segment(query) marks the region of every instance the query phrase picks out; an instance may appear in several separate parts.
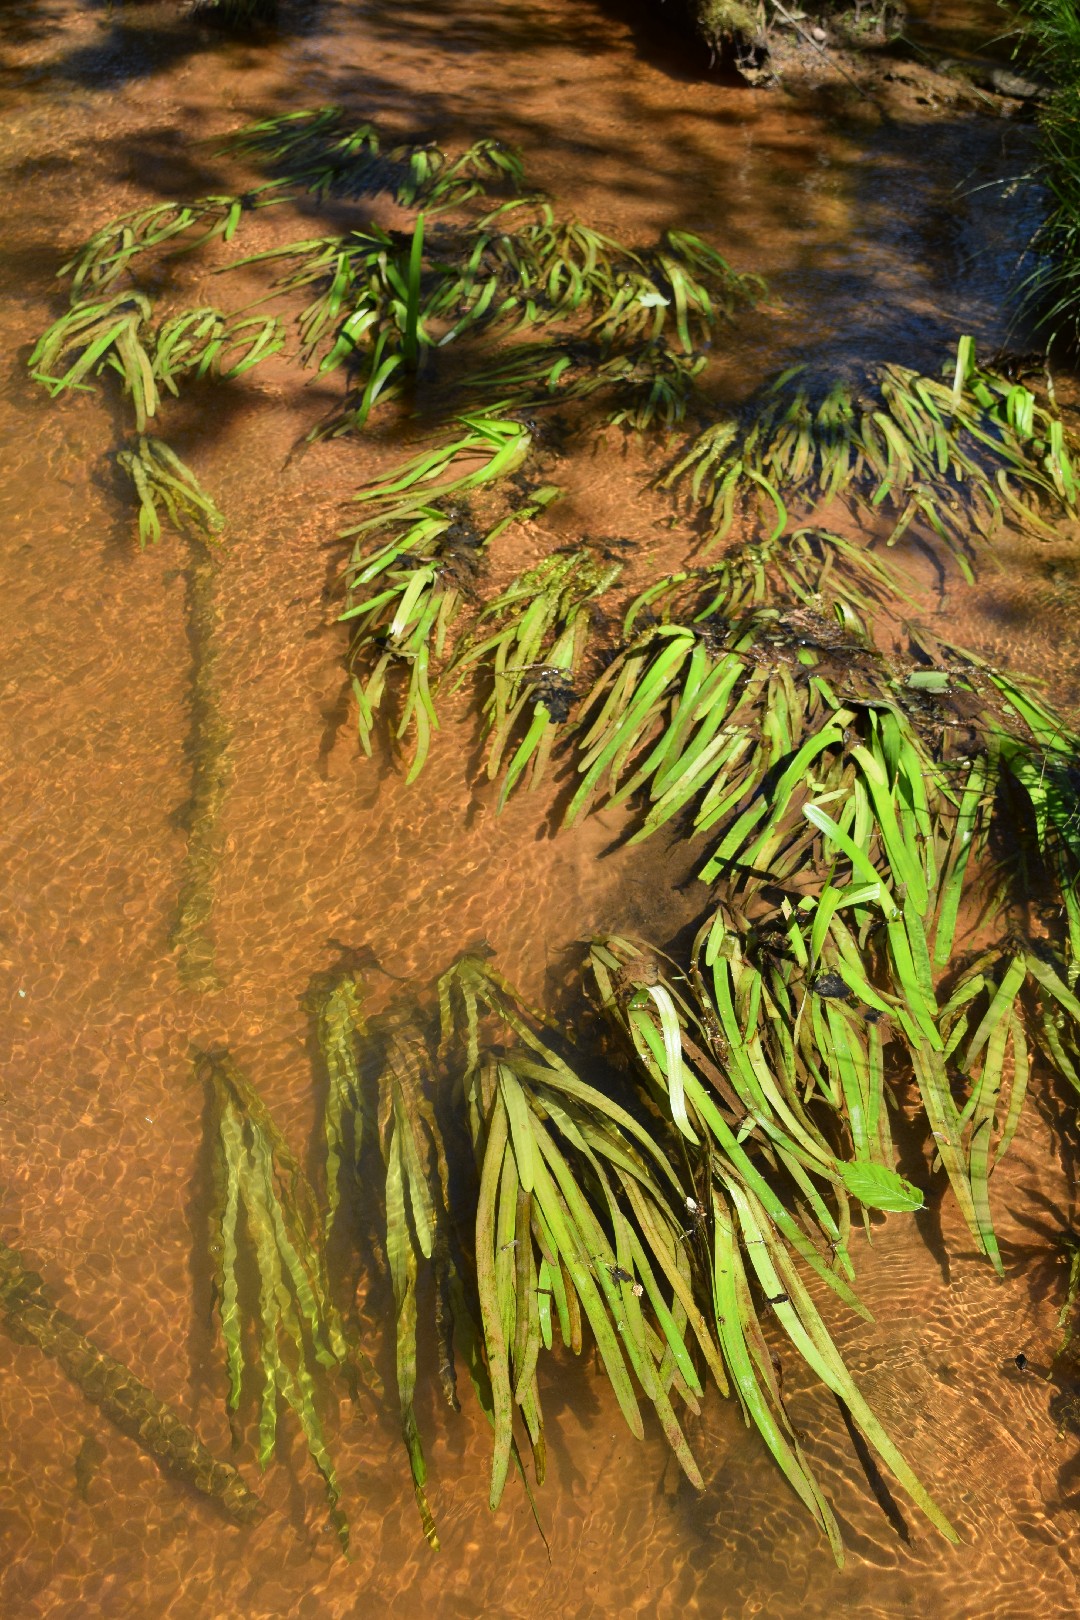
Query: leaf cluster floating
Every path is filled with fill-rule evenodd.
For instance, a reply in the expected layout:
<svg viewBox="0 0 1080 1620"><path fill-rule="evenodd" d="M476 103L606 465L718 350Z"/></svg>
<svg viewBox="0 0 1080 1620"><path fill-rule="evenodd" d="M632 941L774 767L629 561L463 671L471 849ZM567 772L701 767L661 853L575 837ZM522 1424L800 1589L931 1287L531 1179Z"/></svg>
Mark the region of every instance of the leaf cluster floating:
<svg viewBox="0 0 1080 1620"><path fill-rule="evenodd" d="M514 524L532 519L560 495L556 486L543 486L484 533L477 532L466 508L456 497L460 483L436 503L420 506L397 518L401 528L393 538L373 542L371 528L356 543L346 570L347 605L341 615L354 629L348 657L357 701L361 745L371 755L373 729L394 669L408 669L408 684L394 735L400 740L414 727L417 743L407 779L413 781L425 764L432 734L439 726L429 675L433 659L443 659L448 632L467 598L471 596L489 544Z"/></svg>
<svg viewBox="0 0 1080 1620"><path fill-rule="evenodd" d="M500 804L504 803L522 774L531 766L534 787L542 777L560 726L567 720L575 698L574 681L580 668L597 602L619 577L621 566L579 547L552 555L519 577L484 610L472 639L464 643L454 662L460 672L476 666L489 668L491 691L484 708L488 779L496 780L516 735L522 732L503 775ZM488 619L497 621L495 633L485 634Z"/></svg>
<svg viewBox="0 0 1080 1620"><path fill-rule="evenodd" d="M1080 107L1080 20L1069 0L1023 0L1018 16L1019 34L1016 48L1048 77L1053 91L1040 99L1038 111L1039 145L1034 173L1023 178L1035 180L1045 200L1040 223L1030 247L1035 251L1035 264L1020 288L1022 311L1037 322L1050 349L1075 349L1080 332L1080 160L1077 132Z"/></svg>
<svg viewBox="0 0 1080 1620"><path fill-rule="evenodd" d="M134 449L118 452L117 465L130 475L139 499L139 536L141 544L156 543L162 534L162 513L175 528L181 529L186 523L210 536L218 535L224 526L223 515L187 466L163 440L140 434Z"/></svg>
<svg viewBox="0 0 1080 1620"><path fill-rule="evenodd" d="M854 1178L807 1125L806 1109L798 1107L801 1121L766 1079L727 1067L724 1040L713 1016L697 1017L659 966L628 941L614 938L593 945L592 966L604 1007L614 1019L702 1170L686 1200L709 1262L712 1311L719 1346L748 1420L754 1422L785 1475L840 1556L840 1534L789 1420L772 1358L764 1339L752 1282L800 1355L843 1403L888 1467L937 1528L951 1540L956 1536L875 1418L844 1365L800 1275L796 1255L856 1310L864 1311L835 1266L851 1277L847 1243L849 1191L868 1207L911 1211L922 1197L889 1168ZM820 1250L777 1195L770 1175L787 1174L803 1201L803 1219L822 1236ZM831 1178L840 1213L835 1217L811 1180L811 1172Z"/></svg>
<svg viewBox="0 0 1080 1620"><path fill-rule="evenodd" d="M254 122L229 135L219 151L250 159L279 173L278 184L300 187L318 197L335 196L356 197L389 193L402 208L419 208L432 212L459 206L501 184L516 192L525 186L520 155L495 140L480 140L454 158L433 142L400 142L387 147L376 127L368 122L354 123L341 107L327 106Z"/></svg>
<svg viewBox="0 0 1080 1620"><path fill-rule="evenodd" d="M343 398L308 438L357 434L390 402L426 413L424 445L356 494L343 606L365 750L389 707L414 780L430 754L439 675L480 675L489 778L537 787L553 763L573 778L568 824L602 804L627 807L640 840L663 828L700 840L706 915L682 977L649 948L616 937L593 943L591 972L632 1078L594 1086L487 963L466 957L441 981L442 1072L412 1019L366 1025L357 984L340 981L318 1013L327 1070L327 1218L336 1233L377 1152L381 1245L391 1285L399 1416L425 1536L437 1541L416 1411L420 1277L434 1282L442 1389L453 1406L459 1354L493 1428L492 1506L529 1450L538 1481L544 1473L543 1356L592 1344L632 1433L652 1410L689 1480L703 1479L690 1440L707 1379L736 1396L839 1557L837 1525L790 1421L770 1351L773 1319L935 1525L953 1535L852 1383L803 1278L803 1267L854 1310L851 1207L910 1214L922 1194L896 1173L890 1110L905 1104L921 1119L973 1238L1000 1268L988 1186L1014 1135L1037 1062L1080 1086L1077 739L1040 700L1000 673L916 630L906 660L876 650L875 620L899 617L908 583L879 552L815 522L823 502L895 513L890 535L938 536L968 570L970 530L1076 512L1073 460L1060 422L1029 390L977 365L971 339L961 338L949 382L883 364L857 389L787 373L741 416L705 427L659 481L704 514L705 543L727 548L705 567L698 548L611 613L620 566L584 539L548 550L501 590L478 589L497 534L539 515L559 491L533 481L549 406L642 432L706 418L701 375L720 326L759 289L696 236L670 230L651 248L626 246L528 195L516 157L483 142L456 160L425 142L384 147L376 131L327 109L249 127L233 149L274 173L265 191L152 210L105 227L69 265L74 301L34 349L32 372L56 396L116 376L135 422L122 462L136 486L143 540L156 539L164 518L219 527L218 511L150 425L187 381L237 381L284 349L294 320L301 366L343 385ZM213 1101L219 1313L234 1411L246 1376L259 1383L260 1458L273 1456L281 1402L295 1411L344 1538L338 1484L319 1413L319 1378L356 1360L332 1298L314 1196L256 1094L226 1057L203 1063ZM156 254L230 241L245 216L294 188L317 198L388 193L414 216L404 230L365 225L244 256L224 269L268 267L281 314L172 305L137 280ZM452 1230L447 1134L465 1130L476 1166L472 1232Z"/></svg>
<svg viewBox="0 0 1080 1620"><path fill-rule="evenodd" d="M231 243L245 213L283 201L280 185L273 181L242 195L209 196L189 203L168 201L120 216L92 234L73 257L64 263L58 273L60 278L70 278L72 303L82 302L85 294L101 295L132 273L140 256L168 249L173 253L192 252L214 240Z"/></svg>
<svg viewBox="0 0 1080 1620"><path fill-rule="evenodd" d="M558 221L549 203L523 199L504 204L479 220L427 229L423 210L408 233L369 225L342 235L283 244L238 263L291 262L272 289L280 297L315 293L298 316L304 361L325 374L345 367L354 379L346 403L315 436L362 430L377 402L399 398L419 371L432 368L441 353L453 344L527 337L468 373L459 386L481 394L485 410L513 399L517 405L587 398L602 389L616 398L608 419L640 430L681 421L705 359L700 347L759 289L754 278L736 275L716 251L688 233L668 232L658 248L637 252L574 221ZM530 334L550 326L558 329L550 342L540 347Z"/></svg>

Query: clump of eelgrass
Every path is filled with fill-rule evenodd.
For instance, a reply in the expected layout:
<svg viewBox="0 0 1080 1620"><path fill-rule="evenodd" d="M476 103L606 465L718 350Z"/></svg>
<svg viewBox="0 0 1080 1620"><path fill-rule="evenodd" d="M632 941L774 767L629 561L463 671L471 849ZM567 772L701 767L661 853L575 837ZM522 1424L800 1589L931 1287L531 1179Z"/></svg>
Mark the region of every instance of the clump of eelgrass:
<svg viewBox="0 0 1080 1620"><path fill-rule="evenodd" d="M748 1419L755 1423L788 1479L842 1560L839 1532L791 1425L758 1318L766 1303L777 1314L799 1352L846 1404L868 1439L937 1528L952 1540L954 1533L877 1423L846 1370L797 1272L798 1255L856 1309L862 1309L827 1255L843 1252L848 1201L841 1176L823 1172L837 1193L838 1217L811 1191L812 1219L825 1225L820 1252L784 1206L757 1162L757 1144L746 1147L726 1103L674 1068L643 1116L631 1094L626 1108L579 1076L501 978L479 959L465 957L440 983L444 1044L457 1028L465 1049L464 1095L480 1166L476 1238L477 1279L495 1408L491 1501L498 1505L519 1413L541 1469L543 1432L535 1365L558 1327L565 1345L578 1350L587 1323L629 1428L642 1435L638 1390L651 1405L685 1474L700 1487L702 1478L672 1401L696 1413L706 1368L723 1394L733 1383ZM674 1002L654 973L598 944L593 959L603 1000L652 1080L658 1074L654 1055L679 1039ZM856 1192L865 1203L912 1209L919 1201L896 1175ZM510 1030L518 1046L484 1052L481 1023L485 1010ZM801 1187L810 1181L794 1163L790 1173ZM641 1023L633 1009L640 1005L653 1010Z"/></svg>
<svg viewBox="0 0 1080 1620"><path fill-rule="evenodd" d="M363 428L377 402L400 397L450 344L527 337L459 384L468 394L481 390L483 408L587 397L603 389L614 397L609 419L644 431L657 423L669 427L681 420L705 357L700 351L722 321L759 290L755 279L736 275L718 253L690 233L668 231L657 248L637 252L574 221L558 221L549 204L523 199L502 206L478 220L429 232L421 210L410 232L390 232L373 225L342 235L286 244L239 263L287 260L291 267L273 284L277 296L314 293L298 317L305 361L323 374L345 367L352 380L345 404L315 434L338 434ZM532 334L554 326L559 329L542 352Z"/></svg>
<svg viewBox="0 0 1080 1620"><path fill-rule="evenodd" d="M971 538L990 532L1007 516L1040 533L1050 533L1043 507L1075 516L1078 503L1077 483L1061 422L1023 385L978 367L971 338L960 338L951 377L936 380L891 363L874 367L861 388L839 380L826 391L815 390L801 366L784 373L748 406L742 418L719 422L704 431L662 479L663 487L686 489L693 504L704 507L707 543L713 546L729 534L737 517L764 504L774 540L792 528L791 508L806 515L832 500L853 501L871 511L891 509L895 515L888 541L892 545L914 521L944 540L969 579Z"/></svg>
<svg viewBox="0 0 1080 1620"><path fill-rule="evenodd" d="M363 1011L363 987L359 975L345 966L313 997L318 1045L325 1063L328 1086L324 1115L328 1229L340 1223L345 1185L370 1205L373 1180L366 1164L369 1145L375 1145L382 1168L380 1245L390 1277L394 1304L395 1373L402 1431L424 1535L436 1550L440 1543L426 1493L427 1468L415 1410L419 1329L417 1291L421 1269L431 1270L439 1375L443 1395L452 1410L459 1410L454 1353L455 1336L463 1341L472 1376L479 1377L477 1334L465 1301L465 1284L452 1250L449 1222L449 1172L442 1130L433 1105L434 1070L422 1023L413 1008L402 1006L369 1023Z"/></svg>
<svg viewBox="0 0 1080 1620"><path fill-rule="evenodd" d="M432 692L431 662L443 659L447 636L466 600L472 595L490 543L513 525L534 517L560 495L556 486L542 486L485 532L478 532L459 496L485 482L474 467L466 477L443 485L425 503L402 514L398 505L389 516L360 526L346 571L347 604L340 617L353 628L348 659L357 701L360 737L365 753L371 755L373 730L395 672L407 673L407 686L394 735L400 740L415 728L416 745L407 780L413 781L423 767L438 720ZM493 479L500 477L500 428L510 428L506 447L515 455L523 434L517 423L472 423L462 454L470 458L477 448L494 440ZM399 527L391 539L381 537L382 524Z"/></svg>
<svg viewBox="0 0 1080 1620"><path fill-rule="evenodd" d="M190 469L165 442L157 438L140 435L135 448L117 453L117 464L130 476L139 499L139 537L142 544L155 543L161 538L163 514L175 529L186 527L214 536L225 526L223 516Z"/></svg>
<svg viewBox="0 0 1080 1620"><path fill-rule="evenodd" d="M141 256L147 254L192 252L214 240L231 242L246 212L284 200L279 184L272 182L241 195L204 197L188 203L168 201L122 215L97 230L57 272L61 279L70 278L72 304L80 304L89 294L103 295L124 277L131 278Z"/></svg>
<svg viewBox="0 0 1080 1620"><path fill-rule="evenodd" d="M1080 1013L1076 984L1078 847L1072 774L1080 743L1044 706L1003 675L951 650L900 669L864 644L834 641L793 616L759 609L715 624L669 622L643 631L610 663L583 709L578 767L581 780L565 814L574 821L597 798L643 804L638 839L678 817L709 843L700 877L712 887L711 915L693 952L713 979L699 994L729 1051L729 1076L742 1076L747 1107L767 1074L798 1118L811 1094L845 1118L851 1163L888 1168L893 1157L885 1104L882 1031L903 1050L935 1148L974 1237L1000 1268L987 1191L989 1174L1015 1133L1027 1087L1032 1047L1074 1084ZM995 943L958 957L956 943L962 901L984 881L983 905L1016 921ZM1025 899L1040 883L1063 919L1050 940L1024 936Z"/></svg>
<svg viewBox="0 0 1080 1620"><path fill-rule="evenodd" d="M520 576L484 609L473 636L462 645L453 664L458 672L478 667L489 673L490 691L484 706L488 779L496 780L509 753L500 796L500 808L524 772L531 767L533 787L540 783L560 727L567 721L576 696L574 682L580 669L598 599L616 582L622 566L576 546L554 554Z"/></svg>
<svg viewBox="0 0 1080 1620"><path fill-rule="evenodd" d="M235 379L275 353L285 344L284 332L277 317L232 317L212 308L186 309L155 324L152 302L145 294L130 288L106 298L81 298L44 333L30 356L31 375L54 396L90 387L86 379L110 374L119 377L124 399L130 404L137 441L117 454L117 463L129 473L139 500L139 533L142 544L160 539L162 513L175 528L190 526L212 536L221 530L224 521L213 500L202 489L194 473L161 438L147 436L148 425L158 418L164 392L177 397L181 378Z"/></svg>
<svg viewBox="0 0 1080 1620"><path fill-rule="evenodd" d="M351 1365L355 1359L329 1288L315 1199L300 1167L254 1089L225 1053L208 1053L199 1059L198 1074L209 1090L214 1203L211 1219L211 1248L215 1262L215 1302L226 1355L229 1411L239 1411L247 1372L258 1385L258 1459L264 1468L276 1454L280 1404L284 1403L297 1417L310 1453L324 1481L332 1519L343 1546L348 1546L348 1525L340 1506L340 1489L319 1413L318 1368L324 1372ZM247 1298L243 1277L249 1265L257 1278L254 1298Z"/></svg>

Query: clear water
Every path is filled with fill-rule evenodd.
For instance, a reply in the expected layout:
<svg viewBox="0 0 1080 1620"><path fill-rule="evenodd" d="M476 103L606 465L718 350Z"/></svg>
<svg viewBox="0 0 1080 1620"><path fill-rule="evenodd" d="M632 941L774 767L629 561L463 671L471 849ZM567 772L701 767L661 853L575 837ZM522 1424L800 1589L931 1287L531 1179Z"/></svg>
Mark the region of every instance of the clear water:
<svg viewBox="0 0 1080 1620"><path fill-rule="evenodd" d="M464 945L485 940L528 995L552 995L572 941L607 926L668 938L688 916L678 853L604 854L617 825L602 817L557 840L541 835L543 805L521 798L499 819L468 773L474 733L464 714L446 732L418 790L357 756L328 581L343 500L395 454L394 442L339 443L287 460L320 408L287 368L268 368L190 416L175 415L176 440L230 516L213 606L207 694L225 737L221 810L201 831L211 867L217 989L185 985L168 942L184 877L192 780L192 554L175 538L140 556L105 460L115 430L100 396L53 406L25 378L27 345L54 313L52 278L65 247L138 202L229 188L231 172L207 139L253 117L338 100L359 116L455 142L490 133L523 147L532 178L601 230L642 242L668 224L698 230L771 283L771 299L724 340L720 385L737 398L780 364L892 357L932 368L959 331L973 331L985 353L1007 340L1004 295L1035 215L985 185L1026 166L1031 133L1023 124L932 116L883 128L828 119L810 102L720 84L622 19L587 4L440 0L438 6L324 4L290 37L231 44L158 4L101 9L48 0L0 12L3 364L0 368L0 583L3 605L0 979L6 1054L0 1081L0 1231L34 1262L62 1306L227 1455L221 1368L210 1328L200 1178L202 1096L189 1078L192 1043L227 1042L297 1145L315 1122L304 988L344 944L368 946L390 972L424 982ZM965 1538L950 1550L908 1512L902 1538L868 1491L833 1404L790 1365L791 1409L839 1513L850 1556L842 1574L734 1407L711 1400L693 1439L710 1487L698 1501L654 1435L637 1446L587 1362L548 1369L550 1476L539 1503L553 1554L550 1564L519 1489L488 1515L483 1421L422 1406L443 1553L423 1544L390 1412L342 1413L336 1454L355 1528L353 1561L340 1558L312 1472L283 1425L283 1458L259 1485L272 1513L244 1532L168 1480L35 1349L0 1335L0 1613L30 1617L557 1616L1057 1616L1078 1612L1077 1441L1060 1437L1047 1385L1007 1373L1017 1351L1047 1360L1064 1276L1051 1245L1073 1211L1052 1098L1039 1099L994 1186L1009 1273L1002 1283L970 1251L952 1211L882 1225L858 1257L860 1287L877 1325L834 1319L837 1338L872 1402ZM1073 713L1080 695L1072 535L1050 545L1006 539L976 588L926 598L952 636L1046 681ZM613 441L559 465L572 496L550 520L564 538L587 532L661 546L663 507L640 490L644 466ZM214 296L207 264L184 270L194 293Z"/></svg>

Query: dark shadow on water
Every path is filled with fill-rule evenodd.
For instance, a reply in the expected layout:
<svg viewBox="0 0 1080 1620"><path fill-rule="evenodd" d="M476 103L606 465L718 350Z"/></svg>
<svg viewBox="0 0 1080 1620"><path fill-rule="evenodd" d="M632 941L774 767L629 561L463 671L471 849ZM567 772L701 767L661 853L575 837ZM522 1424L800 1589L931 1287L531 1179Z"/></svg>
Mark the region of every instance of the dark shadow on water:
<svg viewBox="0 0 1080 1620"><path fill-rule="evenodd" d="M847 1405L839 1396L834 1396L854 1451L867 1482L874 1497L898 1539L907 1546L911 1546L913 1541L912 1533L896 1498L893 1494L878 1465L870 1448L856 1424ZM852 1535L849 1529L844 1539L850 1543Z"/></svg>
<svg viewBox="0 0 1080 1620"><path fill-rule="evenodd" d="M193 1416L197 1417L204 1402L216 1406L221 1398L221 1376L214 1352L214 1265L211 1255L210 1217L214 1202L213 1169L214 1145L211 1138L212 1104L209 1087L204 1092L198 1148L185 1207L189 1238L190 1311L187 1334L188 1384Z"/></svg>
<svg viewBox="0 0 1080 1620"><path fill-rule="evenodd" d="M925 1206L915 1214L916 1228L929 1254L939 1269L943 1283L947 1288L951 1282L951 1263L949 1249L944 1236L941 1215L943 1201L951 1196L947 1174L942 1168L932 1175L929 1169L930 1151L933 1145L928 1122L921 1108L916 1107L910 1114L903 1106L889 1117L899 1174L925 1192ZM889 1076L891 1085L897 1086L896 1074Z"/></svg>
<svg viewBox="0 0 1080 1620"><path fill-rule="evenodd" d="M1034 204L1001 195L993 183L1028 167L1030 131L969 116L933 125L934 166L926 169L927 129L900 124L860 134L837 159L827 118L795 101L722 85L688 118L676 85L709 81L708 65L644 10L581 5L564 14L491 3L466 10L455 0L424 7L407 3L364 7L362 33L379 47L357 63L343 42L354 7L340 3L282 8L282 33L271 40L234 41L159 4L95 12L103 40L56 54L45 74L97 88L117 87L202 53L237 86L237 124L291 107L339 103L358 121L372 117L394 134L404 129L455 144L493 133L604 179L617 160L617 190L712 238L741 267L759 263L762 237L807 233L806 260L775 279L771 297L781 305L761 333L777 367L805 360L838 372L887 359L934 371L964 329L985 346L1001 342L1004 289L1023 274L1023 248L1034 224ZM94 148L92 162L164 197L231 189L233 164L191 146L187 132L168 127ZM591 136L589 122L569 115L582 75L559 82L565 58L618 62L630 32L635 57L674 83L671 105L658 105L654 85L631 73L603 92L618 109L621 147L615 157L610 131ZM247 61L280 60L289 86L273 108L242 95ZM425 65L471 55L499 71L441 85L434 73L418 88ZM847 222L830 244L810 222L823 186ZM17 7L0 18L0 28L49 27L59 13L44 5ZM717 163L717 128L731 128L735 162ZM390 68L400 56L406 65L400 82ZM749 175L754 176L752 207L744 205ZM743 364L755 368L755 356L739 348Z"/></svg>

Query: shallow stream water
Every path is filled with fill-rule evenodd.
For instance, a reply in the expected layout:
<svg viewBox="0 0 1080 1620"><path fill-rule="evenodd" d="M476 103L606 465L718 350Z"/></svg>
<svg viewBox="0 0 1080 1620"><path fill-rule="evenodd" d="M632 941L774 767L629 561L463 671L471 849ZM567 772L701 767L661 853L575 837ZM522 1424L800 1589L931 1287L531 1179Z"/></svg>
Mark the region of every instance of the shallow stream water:
<svg viewBox="0 0 1080 1620"><path fill-rule="evenodd" d="M522 796L500 818L471 782L469 721L450 727L417 789L359 754L343 681L341 632L326 596L345 500L395 453L378 435L289 456L319 411L285 368L268 368L180 423L177 441L230 520L212 602L200 619L192 552L175 537L140 555L106 458L116 429L100 394L52 405L25 377L27 347L55 313L53 276L65 250L126 207L231 188L211 138L254 118L324 103L453 145L487 134L521 146L531 178L595 227L635 243L670 225L697 231L771 284L767 303L725 337L720 374L733 400L794 359L843 365L887 357L933 371L962 331L987 354L1010 341L1005 299L1039 206L998 186L1030 162L1030 124L919 109L883 127L860 111L725 84L647 31L583 0L438 0L438 5L324 3L281 37L231 42L163 4L98 7L46 0L0 10L2 592L0 1002L7 1034L0 1083L0 1233L34 1262L62 1307L227 1455L220 1360L211 1329L199 1184L203 1098L191 1079L191 1047L225 1041L297 1145L315 1119L305 987L346 945L369 948L388 972L425 983L466 944L488 943L502 971L537 999L557 987L567 946L603 927L668 939L691 915L679 852L606 853L616 823L602 816L554 839L541 833L542 807ZM1080 1462L1040 1380L1010 1375L1017 1351L1048 1360L1064 1278L1053 1243L1073 1215L1059 1104L1040 1096L993 1186L1009 1273L1002 1282L972 1253L952 1210L882 1223L858 1255L859 1288L877 1324L834 1318L836 1337L871 1401L963 1535L951 1550L906 1509L902 1535L869 1491L833 1403L792 1368L792 1410L840 1517L849 1555L842 1573L734 1406L710 1400L694 1438L709 1488L699 1500L653 1435L637 1446L589 1364L548 1371L550 1479L539 1499L550 1562L519 1488L488 1515L484 1423L422 1403L443 1552L432 1554L421 1537L393 1417L370 1403L334 1436L355 1545L345 1562L298 1441L259 1484L272 1513L255 1529L239 1530L157 1470L33 1347L0 1335L0 1613L6 1616L304 1617L769 1616L1065 1616L1080 1610ZM1004 537L973 590L956 581L928 602L951 638L1045 681L1074 719L1080 702L1080 582L1066 535L1056 544ZM223 739L220 804L207 836L214 973L193 985L169 944L190 850L194 656ZM612 439L560 470L571 492L555 528L659 544L661 511L640 492L641 466ZM959 27L953 6L923 16L922 29Z"/></svg>

